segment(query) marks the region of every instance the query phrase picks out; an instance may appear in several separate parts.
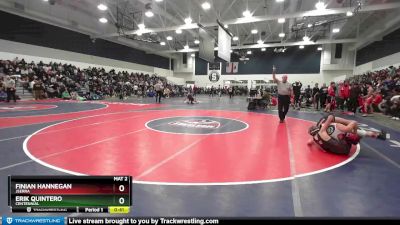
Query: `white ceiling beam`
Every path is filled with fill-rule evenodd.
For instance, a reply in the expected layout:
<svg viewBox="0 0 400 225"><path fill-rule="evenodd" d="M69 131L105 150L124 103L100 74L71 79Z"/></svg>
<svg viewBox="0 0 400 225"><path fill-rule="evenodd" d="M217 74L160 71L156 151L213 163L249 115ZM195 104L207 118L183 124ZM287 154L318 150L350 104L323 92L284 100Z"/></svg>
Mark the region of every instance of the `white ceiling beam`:
<svg viewBox="0 0 400 225"><path fill-rule="evenodd" d="M220 17L222 18L225 17L226 13L230 11L234 3L236 3L237 0L231 0L229 6L223 9L224 10L220 13Z"/></svg>
<svg viewBox="0 0 400 225"><path fill-rule="evenodd" d="M279 15L256 16L249 18L243 18L243 17L235 19L223 21L221 23L229 25L232 24L239 24L252 23L272 20L276 20L282 17L287 19L296 18L310 17L319 16L340 14L344 14L348 11L352 11L354 9L351 7L344 8L335 8L323 10L324 11L314 10L306 11L294 13L288 13ZM160 32L173 31L178 29L187 30L195 29L199 28L197 24L191 24L189 25L181 25L162 28L149 28L145 30L140 31L142 33L149 33L153 32L157 33ZM365 12L391 9L400 8L400 2L394 2L396 3L375 4L373 5L363 6L359 12ZM97 38L106 37L119 36L119 33L112 33L108 34L97 35ZM201 24L206 27L211 27L219 25L215 22L211 23ZM137 34L140 30L135 30L126 32L127 35Z"/></svg>
<svg viewBox="0 0 400 225"><path fill-rule="evenodd" d="M182 22L173 15L172 15L165 10L165 8L163 8L159 7L157 3L153 3L152 6L154 13L161 15L170 21L175 24L181 24ZM141 2L145 5L146 4L150 2L147 0L138 0ZM166 7L166 4L173 4L169 1L165 1L164 4L165 4L164 7ZM175 5L172 5L173 10L174 9L178 9L179 8ZM131 32L127 32L126 35L132 34ZM193 35L194 35L193 31L188 31ZM158 32L160 32L169 31L164 29L164 30ZM144 33L149 33L147 32L141 32ZM117 35L112 35L115 36L119 36Z"/></svg>
<svg viewBox="0 0 400 225"><path fill-rule="evenodd" d="M264 44L260 45L258 44L250 45L232 46L231 50L244 49L256 49L266 47L264 48L279 47L295 46L304 45L321 45L325 44L346 43L353 43L357 42L357 39L340 39L336 40L328 39L322 39L315 42L306 42L302 41L296 42L274 43L270 44ZM200 50L197 48L192 48L188 50L186 50L182 49L177 51L173 50L160 51L163 53L173 53L196 52Z"/></svg>
<svg viewBox="0 0 400 225"><path fill-rule="evenodd" d="M373 42L381 40L383 37L383 35L388 33L388 31L392 31L400 27L400 16L399 12L393 12L392 14L388 15L386 20L384 21L379 21L379 23L377 23L371 26L366 30L362 33L360 35L360 41L354 44L354 46L350 48L350 50L354 50L362 48Z"/></svg>

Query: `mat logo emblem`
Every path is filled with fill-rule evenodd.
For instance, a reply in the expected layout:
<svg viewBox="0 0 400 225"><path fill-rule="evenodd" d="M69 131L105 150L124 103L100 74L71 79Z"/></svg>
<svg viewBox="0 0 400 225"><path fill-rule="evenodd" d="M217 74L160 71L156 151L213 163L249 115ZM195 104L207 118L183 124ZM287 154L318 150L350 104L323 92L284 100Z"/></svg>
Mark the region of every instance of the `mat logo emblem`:
<svg viewBox="0 0 400 225"><path fill-rule="evenodd" d="M170 125L175 126L179 126L189 128L209 129L216 129L220 127L220 122L212 120L206 119L191 119L187 120L184 120L176 121L168 123Z"/></svg>
<svg viewBox="0 0 400 225"><path fill-rule="evenodd" d="M9 224L12 224L13 220L13 218L11 217L7 217L6 221L8 225Z"/></svg>

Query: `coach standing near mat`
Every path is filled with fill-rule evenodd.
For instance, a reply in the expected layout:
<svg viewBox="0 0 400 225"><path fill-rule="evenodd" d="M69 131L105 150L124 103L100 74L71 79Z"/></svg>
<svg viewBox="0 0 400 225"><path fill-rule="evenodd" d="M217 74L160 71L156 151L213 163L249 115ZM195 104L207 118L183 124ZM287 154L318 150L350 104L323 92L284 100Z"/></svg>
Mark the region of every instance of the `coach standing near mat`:
<svg viewBox="0 0 400 225"><path fill-rule="evenodd" d="M283 75L282 77L282 81L278 80L276 77L276 69L274 65L272 73L273 75L273 80L277 83L278 101L278 109L280 121L280 123L284 123L285 117L289 109L290 101L290 97L292 94L292 85L288 82L287 81L287 75Z"/></svg>

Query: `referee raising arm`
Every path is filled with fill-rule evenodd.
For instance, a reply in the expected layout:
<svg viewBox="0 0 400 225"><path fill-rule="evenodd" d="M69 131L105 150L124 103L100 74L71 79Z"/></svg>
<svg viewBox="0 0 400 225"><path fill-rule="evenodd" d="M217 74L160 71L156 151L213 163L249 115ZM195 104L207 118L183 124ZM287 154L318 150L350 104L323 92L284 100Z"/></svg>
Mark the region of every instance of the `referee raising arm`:
<svg viewBox="0 0 400 225"><path fill-rule="evenodd" d="M292 94L292 85L288 82L287 81L287 75L283 75L282 77L282 81L281 81L276 78L276 69L274 65L272 73L273 75L273 80L277 83L278 99L278 109L280 121L280 123L284 123L285 117L289 109L290 101L290 97Z"/></svg>

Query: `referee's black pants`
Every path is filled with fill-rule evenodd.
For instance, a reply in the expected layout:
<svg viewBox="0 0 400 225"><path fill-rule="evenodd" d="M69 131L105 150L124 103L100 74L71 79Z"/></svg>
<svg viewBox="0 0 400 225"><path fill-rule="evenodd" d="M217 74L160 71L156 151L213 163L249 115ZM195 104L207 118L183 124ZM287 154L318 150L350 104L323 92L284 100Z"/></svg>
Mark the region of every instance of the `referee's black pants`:
<svg viewBox="0 0 400 225"><path fill-rule="evenodd" d="M156 91L156 102L162 103L161 102L161 98L163 94L163 91L159 90L161 91Z"/></svg>
<svg viewBox="0 0 400 225"><path fill-rule="evenodd" d="M279 117L282 122L284 120L287 113L289 109L290 101L290 96L288 95L278 95L278 107Z"/></svg>

